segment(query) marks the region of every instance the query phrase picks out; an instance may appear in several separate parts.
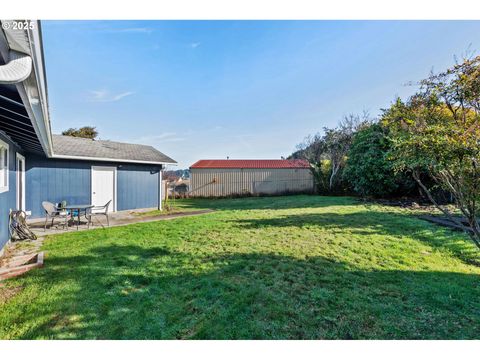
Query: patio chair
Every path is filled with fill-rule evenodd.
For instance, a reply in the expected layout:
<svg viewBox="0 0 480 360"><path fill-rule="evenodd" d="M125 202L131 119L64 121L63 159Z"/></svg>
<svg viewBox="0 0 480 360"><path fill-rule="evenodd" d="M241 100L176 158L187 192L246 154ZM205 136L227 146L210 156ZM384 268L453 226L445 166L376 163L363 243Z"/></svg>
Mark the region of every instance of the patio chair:
<svg viewBox="0 0 480 360"><path fill-rule="evenodd" d="M47 201L43 201L45 202L42 202L42 206L45 212L45 218L44 231L47 231L46 230L47 223L50 217L51 221L51 225L50 228L52 228L54 223L54 220L57 219L61 220L61 224L63 225L63 230L67 226L68 228L68 212L65 210L60 210L52 203Z"/></svg>
<svg viewBox="0 0 480 360"><path fill-rule="evenodd" d="M102 215L106 217L107 225L109 228L109 221L108 210L112 200L110 200L103 206L95 206L86 210L85 216L88 221L87 225L89 229L90 224L94 225L93 224L92 220L94 216L103 228L105 226L98 220L97 215Z"/></svg>

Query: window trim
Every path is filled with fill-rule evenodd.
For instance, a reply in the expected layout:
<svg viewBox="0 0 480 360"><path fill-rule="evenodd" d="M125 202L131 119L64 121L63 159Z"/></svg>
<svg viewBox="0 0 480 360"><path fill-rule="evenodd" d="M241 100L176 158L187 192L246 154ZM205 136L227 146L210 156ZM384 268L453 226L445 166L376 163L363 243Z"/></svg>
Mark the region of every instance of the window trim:
<svg viewBox="0 0 480 360"><path fill-rule="evenodd" d="M6 192L9 191L9 158L10 153L9 144L5 142L0 139L0 152L1 150L3 155L3 148L7 149L6 150L6 158L7 158L5 171L7 173L4 175L2 170L0 176L4 177L5 175L6 184L2 186L0 184L0 193ZM2 163L2 167L4 161L1 154L0 155L0 160Z"/></svg>

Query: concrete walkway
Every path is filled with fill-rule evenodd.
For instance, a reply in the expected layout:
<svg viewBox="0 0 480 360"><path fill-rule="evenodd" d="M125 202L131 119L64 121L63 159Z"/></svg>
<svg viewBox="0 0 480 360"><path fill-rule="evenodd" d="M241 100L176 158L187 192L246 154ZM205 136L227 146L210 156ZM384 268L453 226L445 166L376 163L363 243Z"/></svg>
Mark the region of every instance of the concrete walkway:
<svg viewBox="0 0 480 360"><path fill-rule="evenodd" d="M120 211L109 214L109 219L110 227L121 226L130 224L148 222L174 219L181 217L195 216L213 212L214 210L209 209L193 211L178 212L169 214L151 215L142 215L142 212L150 211L152 209L144 209L146 210L126 211ZM68 228L64 229L55 222L52 228L50 226L51 222L47 223L47 228L45 232L44 227L44 219L40 219L28 220L29 227L39 237L50 235L59 234L67 232L82 231L102 228L102 224L106 229L107 225L105 216L100 215L92 220L94 224L91 224L89 229L85 217L81 217L81 222L77 231L76 218L74 224L70 219Z"/></svg>

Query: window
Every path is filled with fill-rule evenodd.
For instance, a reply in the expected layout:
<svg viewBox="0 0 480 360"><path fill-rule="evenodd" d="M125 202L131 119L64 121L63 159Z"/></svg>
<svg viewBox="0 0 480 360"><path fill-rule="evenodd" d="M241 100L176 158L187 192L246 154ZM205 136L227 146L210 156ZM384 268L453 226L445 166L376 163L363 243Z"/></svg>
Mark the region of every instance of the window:
<svg viewBox="0 0 480 360"><path fill-rule="evenodd" d="M9 148L8 144L0 140L0 192L3 192L8 191L8 175L9 152Z"/></svg>

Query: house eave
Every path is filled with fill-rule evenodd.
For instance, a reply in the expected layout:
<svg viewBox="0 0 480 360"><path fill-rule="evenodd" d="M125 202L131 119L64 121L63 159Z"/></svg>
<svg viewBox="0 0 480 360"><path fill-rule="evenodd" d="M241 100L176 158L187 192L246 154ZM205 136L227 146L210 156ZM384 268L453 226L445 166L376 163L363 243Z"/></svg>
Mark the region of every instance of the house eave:
<svg viewBox="0 0 480 360"><path fill-rule="evenodd" d="M109 158L89 157L79 156L63 155L53 154L50 158L57 159L76 160L93 161L108 162L129 163L138 164L161 165L177 165L177 162L163 162L149 161L141 160L123 159Z"/></svg>
<svg viewBox="0 0 480 360"><path fill-rule="evenodd" d="M8 48L28 54L32 60L32 70L29 77L23 81L15 84L18 93L22 101L23 105L43 151L47 157L53 156L53 146L52 142L50 120L49 116L47 87L45 70L40 21L36 20L26 20L33 25L22 30L18 29L14 30L11 26L3 27L3 33L5 34L6 46L1 49L3 57L7 57ZM1 20L2 24L9 23L12 21L6 20Z"/></svg>
<svg viewBox="0 0 480 360"><path fill-rule="evenodd" d="M19 91L22 97L24 91L27 98L30 109L34 116L32 120L33 125L37 133L40 142L47 156L50 157L53 155L53 147L48 105L48 99L46 78L40 21L35 21L35 26L27 30L28 39L32 57L35 77L33 78L34 84L38 90L38 97L29 96L28 90L29 82L25 81L17 85L17 87L23 87L23 91Z"/></svg>

